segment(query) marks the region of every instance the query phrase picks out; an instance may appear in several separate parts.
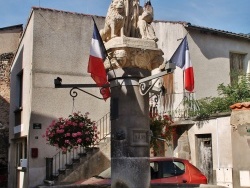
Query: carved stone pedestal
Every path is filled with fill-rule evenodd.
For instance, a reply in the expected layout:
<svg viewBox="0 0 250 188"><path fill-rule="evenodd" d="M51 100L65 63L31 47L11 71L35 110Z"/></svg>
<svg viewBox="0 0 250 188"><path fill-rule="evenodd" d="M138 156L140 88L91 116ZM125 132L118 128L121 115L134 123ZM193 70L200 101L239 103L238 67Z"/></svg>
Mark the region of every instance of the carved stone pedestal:
<svg viewBox="0 0 250 188"><path fill-rule="evenodd" d="M162 56L163 52L157 48L155 41L151 40L147 40L125 37L118 37L110 40L105 44L110 60L105 62L106 69L109 69L109 80L111 87L111 167L112 171L111 176L111 188L149 188L150 184L150 168L149 164L150 148L150 137L149 114L149 95L141 95L139 89L139 80L150 75L152 70L162 64L163 60Z"/></svg>
<svg viewBox="0 0 250 188"><path fill-rule="evenodd" d="M106 43L105 44L106 49L108 53L109 58L110 59L105 61L105 68L107 69L111 69L111 64L114 69L119 68L131 67L130 68L136 67L148 70L152 70L159 67L163 62L164 60L162 56L163 54L162 50L158 49L155 41L136 38L127 37L123 36L124 37L117 37L110 40Z"/></svg>

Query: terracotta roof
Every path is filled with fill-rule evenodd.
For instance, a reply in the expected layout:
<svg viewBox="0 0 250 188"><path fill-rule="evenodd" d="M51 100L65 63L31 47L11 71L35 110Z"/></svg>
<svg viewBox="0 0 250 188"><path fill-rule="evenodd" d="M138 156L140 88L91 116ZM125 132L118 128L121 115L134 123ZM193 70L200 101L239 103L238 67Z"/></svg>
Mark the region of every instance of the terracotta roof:
<svg viewBox="0 0 250 188"><path fill-rule="evenodd" d="M231 109L234 110L250 110L250 102L243 102L241 103L237 103L230 106Z"/></svg>

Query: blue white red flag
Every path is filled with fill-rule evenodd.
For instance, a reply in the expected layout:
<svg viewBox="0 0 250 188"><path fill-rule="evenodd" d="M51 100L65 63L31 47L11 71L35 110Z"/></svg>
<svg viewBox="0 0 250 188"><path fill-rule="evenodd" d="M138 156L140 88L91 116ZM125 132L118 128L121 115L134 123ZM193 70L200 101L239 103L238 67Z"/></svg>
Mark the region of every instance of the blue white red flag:
<svg viewBox="0 0 250 188"><path fill-rule="evenodd" d="M97 86L101 87L101 95L102 93L104 99L106 99L110 97L110 91L109 87L103 87L104 86L109 84L107 78L107 76L106 71L104 66L104 62L107 56L107 53L104 45L102 40L98 29L95 22L94 23L94 29L91 44L89 60L88 65L88 72L91 73L91 76L95 82L96 82Z"/></svg>
<svg viewBox="0 0 250 188"><path fill-rule="evenodd" d="M192 92L194 89L194 76L193 67L190 58L189 49L187 39L187 37L185 37L182 41L173 55L170 60L170 62L174 63L177 66L183 69L184 71L184 86L187 91Z"/></svg>

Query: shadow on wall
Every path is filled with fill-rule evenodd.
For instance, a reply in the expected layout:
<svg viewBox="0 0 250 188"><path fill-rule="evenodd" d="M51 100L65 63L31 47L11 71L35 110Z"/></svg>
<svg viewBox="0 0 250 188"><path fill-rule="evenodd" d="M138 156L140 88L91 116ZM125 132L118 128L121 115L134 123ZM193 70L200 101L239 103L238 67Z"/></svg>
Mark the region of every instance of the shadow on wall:
<svg viewBox="0 0 250 188"><path fill-rule="evenodd" d="M9 102L5 100L1 95L0 98L0 165L7 165L8 157L7 158L8 150L9 129L8 131L9 124Z"/></svg>
<svg viewBox="0 0 250 188"><path fill-rule="evenodd" d="M3 128L5 129L0 129L0 167L3 166L7 165L8 161L8 146L9 136L9 132L8 128Z"/></svg>
<svg viewBox="0 0 250 188"><path fill-rule="evenodd" d="M7 172L8 158L8 150L9 132L8 128L9 122L9 102L5 100L1 95L0 98L0 187L7 187L8 171Z"/></svg>
<svg viewBox="0 0 250 188"><path fill-rule="evenodd" d="M221 36L211 33L200 33L198 34L193 34L195 35L190 34L190 36L193 40L194 42L200 50L201 53L208 59L224 58L228 58L229 52L229 50L226 50L227 46L232 46L232 44L228 43L228 39L226 39ZM191 49L190 50L191 52Z"/></svg>
<svg viewBox="0 0 250 188"><path fill-rule="evenodd" d="M0 130L6 127L7 129L9 126L9 109L10 105L8 101L4 98L1 95L0 97Z"/></svg>

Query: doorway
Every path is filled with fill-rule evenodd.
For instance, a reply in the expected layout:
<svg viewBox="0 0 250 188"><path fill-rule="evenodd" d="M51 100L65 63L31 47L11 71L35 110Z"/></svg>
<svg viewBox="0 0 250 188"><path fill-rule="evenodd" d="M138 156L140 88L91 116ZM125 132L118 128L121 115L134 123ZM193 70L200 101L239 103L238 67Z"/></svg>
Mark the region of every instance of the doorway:
<svg viewBox="0 0 250 188"><path fill-rule="evenodd" d="M200 135L196 135L197 145L197 166L201 171L207 178L208 179L208 183L213 183L213 169L212 150L212 135L210 134L198 134Z"/></svg>
<svg viewBox="0 0 250 188"><path fill-rule="evenodd" d="M15 144L16 162L16 186L17 188L21 188L25 187L24 185L25 173L27 166L27 138L23 138L16 140ZM21 162L26 161L23 163Z"/></svg>

